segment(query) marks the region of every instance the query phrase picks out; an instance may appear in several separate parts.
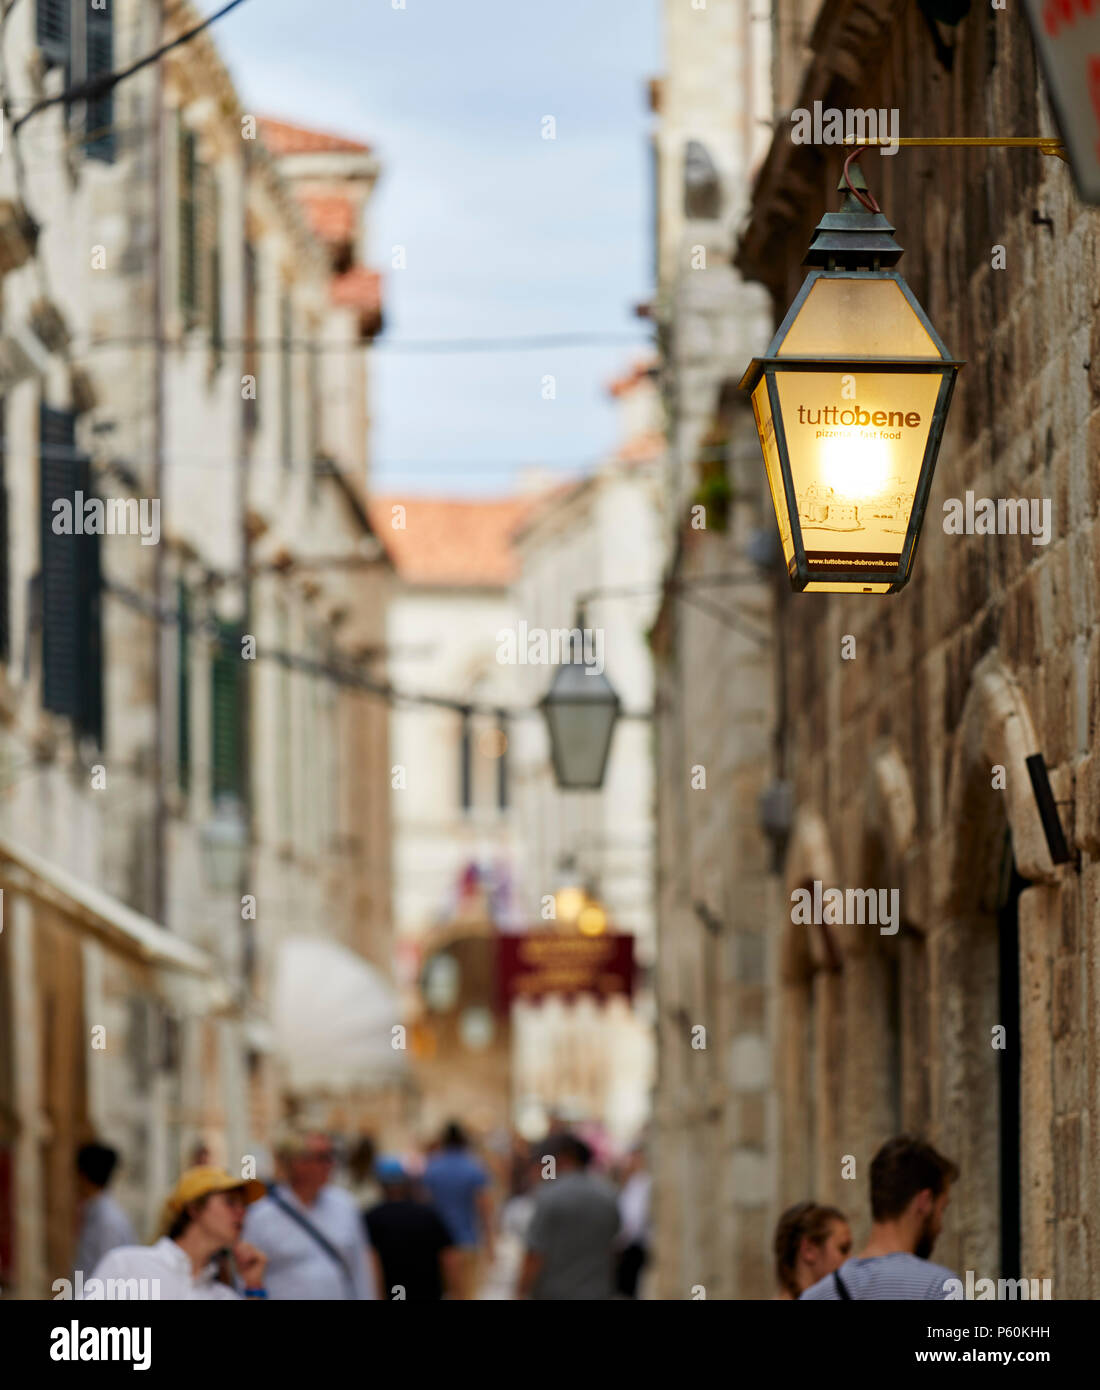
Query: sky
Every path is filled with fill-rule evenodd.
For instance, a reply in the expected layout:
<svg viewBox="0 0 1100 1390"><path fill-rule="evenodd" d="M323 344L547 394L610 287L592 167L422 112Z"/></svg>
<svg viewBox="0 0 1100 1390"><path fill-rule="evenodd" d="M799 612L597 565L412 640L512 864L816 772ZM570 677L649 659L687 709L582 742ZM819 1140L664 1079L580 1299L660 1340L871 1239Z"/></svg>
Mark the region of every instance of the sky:
<svg viewBox="0 0 1100 1390"><path fill-rule="evenodd" d="M491 495L506 492L534 465L565 475L589 466L617 444L619 423L606 385L647 353L647 326L633 311L653 293L652 192L646 81L660 72L659 0L403 0L294 0L248 0L212 30L247 110L366 140L378 153L383 171L368 210L367 262L383 272L385 330L370 356L372 488L382 491ZM613 340L595 345L470 353L398 351L399 342L564 334L600 334ZM396 246L405 247L406 269L391 268ZM553 377L554 399L544 399L547 377ZM203 14L219 8L215 0L203 0ZM550 116L556 138L542 137Z"/></svg>

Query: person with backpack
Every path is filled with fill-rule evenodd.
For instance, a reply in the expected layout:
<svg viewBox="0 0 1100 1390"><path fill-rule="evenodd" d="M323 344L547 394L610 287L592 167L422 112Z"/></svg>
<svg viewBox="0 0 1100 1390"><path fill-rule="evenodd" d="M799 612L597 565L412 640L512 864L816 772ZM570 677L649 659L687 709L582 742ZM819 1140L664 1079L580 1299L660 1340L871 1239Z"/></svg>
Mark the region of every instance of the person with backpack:
<svg viewBox="0 0 1100 1390"><path fill-rule="evenodd" d="M957 1278L952 1271L929 1260L942 1226L951 1188L959 1174L958 1166L922 1139L903 1134L884 1143L871 1162L870 1179L872 1222L869 1240L861 1252L803 1292L800 1299L812 1301L877 1300L946 1300L945 1282Z"/></svg>

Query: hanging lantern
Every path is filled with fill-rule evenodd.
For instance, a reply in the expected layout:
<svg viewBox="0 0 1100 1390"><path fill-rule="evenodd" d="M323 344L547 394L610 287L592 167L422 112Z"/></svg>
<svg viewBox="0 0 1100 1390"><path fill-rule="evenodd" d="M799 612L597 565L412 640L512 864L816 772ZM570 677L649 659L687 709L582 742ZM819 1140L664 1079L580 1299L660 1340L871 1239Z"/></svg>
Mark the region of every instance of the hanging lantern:
<svg viewBox="0 0 1100 1390"><path fill-rule="evenodd" d="M559 665L548 691L540 703L547 726L556 781L561 790L598 790L602 787L613 733L621 708L620 699L608 680L596 666L577 659Z"/></svg>
<svg viewBox="0 0 1100 1390"><path fill-rule="evenodd" d="M751 396L784 557L793 589L806 592L894 593L903 588L910 576L959 361L952 359L903 277L893 268L903 253L857 167L847 168L838 187L847 193L841 211L823 216L803 264L812 267L764 357L753 359L740 384Z"/></svg>

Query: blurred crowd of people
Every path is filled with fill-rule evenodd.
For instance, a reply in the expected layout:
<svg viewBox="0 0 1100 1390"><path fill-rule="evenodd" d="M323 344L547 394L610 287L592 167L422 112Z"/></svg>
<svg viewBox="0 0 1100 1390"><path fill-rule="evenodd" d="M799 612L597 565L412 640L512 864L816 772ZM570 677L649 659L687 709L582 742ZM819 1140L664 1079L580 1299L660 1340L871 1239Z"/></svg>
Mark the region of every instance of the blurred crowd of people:
<svg viewBox="0 0 1100 1390"><path fill-rule="evenodd" d="M460 1124L453 1120L423 1152L380 1155L369 1137L360 1137L345 1154L327 1133L299 1128L285 1131L275 1146L275 1175L270 1181L239 1177L212 1163L201 1146L165 1201L157 1237L151 1245L139 1245L131 1222L109 1191L119 1155L103 1143L85 1145L76 1156L81 1215L74 1283L84 1298L411 1300L522 1298L541 1300L636 1298L650 1254L650 1180L641 1146L618 1158L557 1122L544 1141L531 1144L513 1135L507 1152L478 1150Z"/></svg>

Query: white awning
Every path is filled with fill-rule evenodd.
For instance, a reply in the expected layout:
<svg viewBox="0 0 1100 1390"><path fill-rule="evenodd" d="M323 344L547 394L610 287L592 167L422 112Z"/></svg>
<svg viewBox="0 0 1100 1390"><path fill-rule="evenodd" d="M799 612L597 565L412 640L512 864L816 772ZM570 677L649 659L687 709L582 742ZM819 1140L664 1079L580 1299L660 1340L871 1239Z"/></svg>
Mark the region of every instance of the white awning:
<svg viewBox="0 0 1100 1390"><path fill-rule="evenodd" d="M215 973L208 955L108 894L7 837L0 834L0 885L52 908L81 927L108 948L152 966L165 967L210 980Z"/></svg>
<svg viewBox="0 0 1100 1390"><path fill-rule="evenodd" d="M402 1022L398 995L383 973L350 949L323 937L300 936L284 939L277 948L272 1005L272 1018L276 1051L286 1070L289 1087L293 1092L341 1092L378 1086L396 1080L405 1073L404 1051L393 1047L393 1027Z"/></svg>

